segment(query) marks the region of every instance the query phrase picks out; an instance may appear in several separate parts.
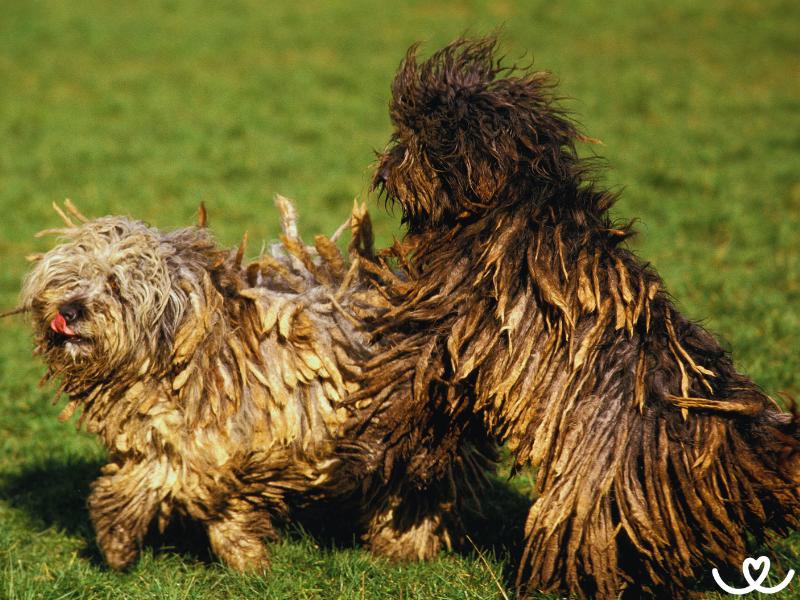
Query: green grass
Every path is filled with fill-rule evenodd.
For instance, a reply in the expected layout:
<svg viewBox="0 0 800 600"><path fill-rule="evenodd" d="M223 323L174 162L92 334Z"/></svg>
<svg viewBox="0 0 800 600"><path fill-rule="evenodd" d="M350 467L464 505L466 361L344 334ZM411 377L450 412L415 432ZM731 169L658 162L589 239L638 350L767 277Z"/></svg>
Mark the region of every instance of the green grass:
<svg viewBox="0 0 800 600"><path fill-rule="evenodd" d="M474 1L375 3L362 0L229 1L147 0L135 3L5 0L0 25L0 310L14 307L27 254L47 248L50 241L33 239L34 232L57 223L49 203L69 196L88 214L128 213L165 228L192 222L198 201L205 200L218 239L232 246L246 229L254 241L276 236L278 219L270 198L278 192L297 200L305 233L330 232L345 219L354 196L365 197L374 148L381 149L390 131L386 107L392 73L410 43L422 39L428 52L464 32L484 33L503 25L504 46L511 58L532 52L538 66L554 71L587 133L604 141L599 150L609 164L608 184L625 190L615 215L641 219L635 250L655 264L686 313L705 322L733 350L739 366L773 394L783 390L800 394L797 360L800 343L800 183L798 176L800 117L797 42L800 8L791 1L696 2ZM208 559L207 550L183 530L151 545L130 573L110 573L100 562L84 505L88 484L95 477L103 453L91 437L57 421L50 390L36 387L43 367L30 358L31 340L21 318L0 320L0 598L497 598L496 576L510 595L513 567L507 557L514 552L530 480L498 484L486 504L494 524L477 526L476 543L489 552L485 563L476 555L450 555L421 565L396 565L373 558L356 547L334 547L295 531L273 549L274 565L269 577L240 577ZM373 203L379 243L387 243L397 231L397 218ZM800 541L780 545L785 567L800 567Z"/></svg>

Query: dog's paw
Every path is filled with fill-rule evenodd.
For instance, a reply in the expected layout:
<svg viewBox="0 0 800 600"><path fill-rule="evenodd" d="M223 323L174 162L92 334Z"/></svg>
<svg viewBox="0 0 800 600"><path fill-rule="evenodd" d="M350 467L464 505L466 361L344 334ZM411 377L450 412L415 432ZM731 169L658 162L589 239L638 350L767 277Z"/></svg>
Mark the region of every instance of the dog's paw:
<svg viewBox="0 0 800 600"><path fill-rule="evenodd" d="M222 562L230 568L239 572L261 573L269 569L270 562L267 548L261 536L241 527L241 524L233 521L220 521L209 525L208 531L212 549Z"/></svg>
<svg viewBox="0 0 800 600"><path fill-rule="evenodd" d="M377 516L373 521L365 538L366 543L369 549L373 554L397 561L422 561L432 559L443 550L449 550L453 548L454 537L458 539L442 521L441 515L433 514L419 519L412 523L404 523L400 525L394 517L393 511L390 510Z"/></svg>
<svg viewBox="0 0 800 600"><path fill-rule="evenodd" d="M258 547L254 544L244 548L240 547L220 557L228 567L242 573L264 573L269 570L270 562L267 550L265 546L262 542L258 542Z"/></svg>
<svg viewBox="0 0 800 600"><path fill-rule="evenodd" d="M98 544L102 552L109 567L115 570L122 570L131 564L135 559L138 553L138 545L136 541L125 528L119 525L114 525L104 532L98 532L97 539Z"/></svg>

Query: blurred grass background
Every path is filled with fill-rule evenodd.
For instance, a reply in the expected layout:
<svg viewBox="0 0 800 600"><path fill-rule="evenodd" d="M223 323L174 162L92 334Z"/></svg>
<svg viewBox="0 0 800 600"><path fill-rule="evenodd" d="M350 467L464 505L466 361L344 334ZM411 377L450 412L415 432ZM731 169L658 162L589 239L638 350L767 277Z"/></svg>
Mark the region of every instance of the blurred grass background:
<svg viewBox="0 0 800 600"><path fill-rule="evenodd" d="M252 241L273 238L279 229L271 198L277 192L297 200L305 235L331 231L346 218L354 197L365 198L374 150L383 148L390 131L387 110L390 80L408 45L421 39L425 55L463 33L482 34L502 26L503 47L511 59L532 55L537 66L558 73L567 103L589 134L605 142L596 150L609 162L608 184L625 190L614 212L621 219L638 217L641 234L631 245L657 267L685 312L719 334L744 370L771 392L800 393L797 358L800 353L800 51L800 4L786 0L628 2L461 1L377 3L363 1L146 0L136 3L3 0L0 33L0 310L14 307L27 253L47 249L51 240L34 240L33 233L58 222L49 204L69 196L88 215L126 213L165 228L192 223L199 200L207 202L212 227L222 242L232 246L246 229ZM0 598L494 598L511 593L511 562L531 481L523 476L493 491L486 510L493 522L476 528L487 557L450 555L422 565L392 565L355 548L331 549L296 531L273 549L274 567L268 577L241 577L215 563L182 532L146 549L142 560L127 574L109 573L101 564L84 507L89 483L96 475L103 454L93 438L55 420L60 408L48 404L52 391L36 387L43 367L30 357L31 342L22 318L0 320ZM372 202L379 242L388 244L400 220ZM778 546L786 568L800 564L800 541Z"/></svg>

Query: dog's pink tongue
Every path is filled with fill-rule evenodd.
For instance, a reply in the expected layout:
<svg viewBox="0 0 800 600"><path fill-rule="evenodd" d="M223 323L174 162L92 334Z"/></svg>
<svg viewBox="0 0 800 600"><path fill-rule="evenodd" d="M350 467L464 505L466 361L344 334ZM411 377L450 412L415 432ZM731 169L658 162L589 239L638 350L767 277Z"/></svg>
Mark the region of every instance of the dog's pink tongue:
<svg viewBox="0 0 800 600"><path fill-rule="evenodd" d="M70 336L74 336L75 332L68 326L64 317L59 312L56 317L51 321L50 326L53 331L65 335Z"/></svg>

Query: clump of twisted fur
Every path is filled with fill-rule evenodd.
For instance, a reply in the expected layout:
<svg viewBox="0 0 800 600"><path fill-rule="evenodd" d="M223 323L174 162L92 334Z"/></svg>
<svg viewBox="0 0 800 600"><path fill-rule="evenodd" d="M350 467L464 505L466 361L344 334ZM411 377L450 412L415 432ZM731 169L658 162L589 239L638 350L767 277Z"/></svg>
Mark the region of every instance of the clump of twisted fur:
<svg viewBox="0 0 800 600"><path fill-rule="evenodd" d="M392 83L392 145L380 158L375 183L402 211L410 232L388 255L382 287L393 306L375 325L386 341L365 366L363 386L354 399L373 398L388 408L381 423L363 422L358 435L369 436L383 453L374 468L387 482L402 477L421 492L443 480L460 447L489 439L507 443L519 465L536 465L538 495L526 520L524 549L517 580L520 591L567 590L581 596L613 598L622 590L661 597L681 595L714 566L741 565L751 538L762 540L772 531L783 535L800 524L800 481L797 419L783 411L750 380L735 370L730 358L710 334L678 313L656 272L620 244L632 231L612 224L607 212L616 197L598 184L574 146L583 136L555 103L549 74L505 68L494 58L495 40L459 40L420 64L412 48ZM388 265L397 263L405 274L394 277Z"/></svg>
<svg viewBox="0 0 800 600"><path fill-rule="evenodd" d="M324 494L349 497L355 481L331 478L337 462L331 458L331 442L341 435L343 424L369 407L346 408L342 400L359 386L360 364L373 352L362 326L364 314L376 311L383 301L363 285L357 261L349 265L331 240L320 235L309 248L298 238L291 204L279 198L284 230L283 240L250 264L242 266L243 247L232 251L220 249L204 226L164 232L123 216L86 221L70 204L61 244L38 258L23 286L22 305L32 315L37 352L45 358L49 376L60 381L59 392L70 396L62 418L81 408L80 424L99 435L110 457L92 488L89 505L100 548L111 567L121 568L133 561L150 523L156 518L161 530L175 511L205 523L214 552L229 565L240 570L265 567L268 556L262 539L275 536L275 520L286 518L292 507ZM353 254L371 252L371 235L367 213L357 207L352 218Z"/></svg>

